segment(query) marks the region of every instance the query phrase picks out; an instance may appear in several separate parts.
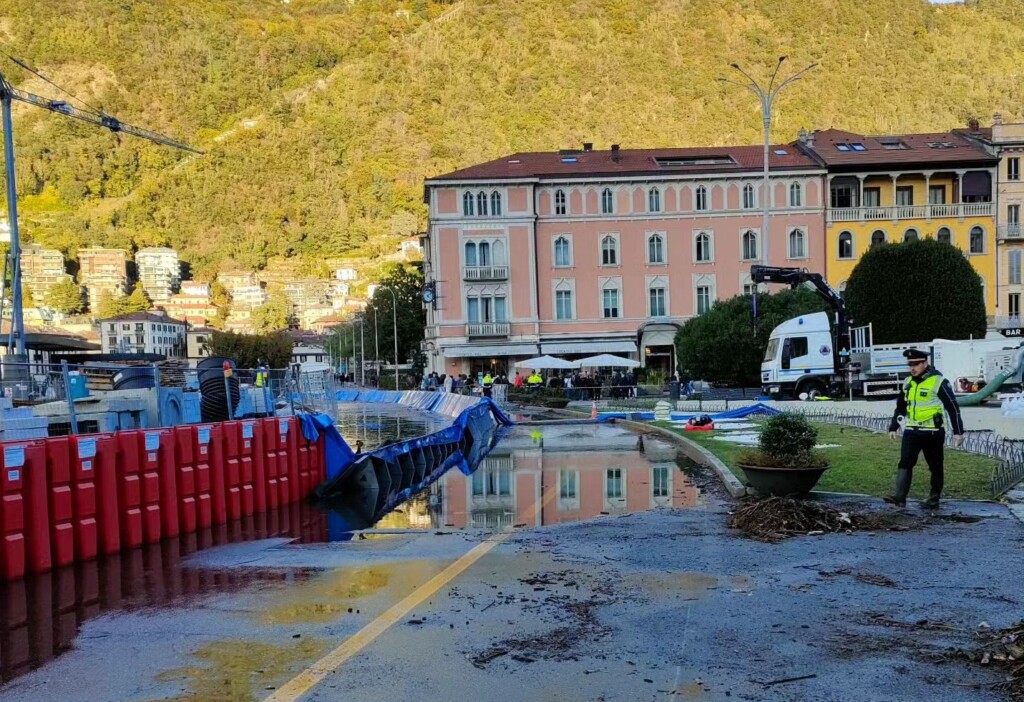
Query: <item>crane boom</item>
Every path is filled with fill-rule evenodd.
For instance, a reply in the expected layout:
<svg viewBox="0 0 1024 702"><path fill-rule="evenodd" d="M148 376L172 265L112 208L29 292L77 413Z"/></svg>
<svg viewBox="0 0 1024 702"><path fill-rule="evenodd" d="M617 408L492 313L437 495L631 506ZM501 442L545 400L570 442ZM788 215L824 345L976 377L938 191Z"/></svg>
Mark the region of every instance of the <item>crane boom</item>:
<svg viewBox="0 0 1024 702"><path fill-rule="evenodd" d="M46 110L103 127L113 132L123 133L138 137L160 144L197 154L203 154L203 152L187 144L172 139L158 133L123 122L114 117L104 114L80 109L62 100L54 100L13 88L0 75L0 97L5 91L12 99L36 106Z"/></svg>
<svg viewBox="0 0 1024 702"><path fill-rule="evenodd" d="M15 100L105 128L116 133L123 133L142 138L155 143L198 154L202 152L186 144L149 130L125 123L100 111L83 110L63 100L50 99L14 88L0 72L0 108L2 121L7 204L11 238L10 259L12 266L12 310L10 334L7 341L8 354L14 346L17 357L27 361L21 291L20 240L17 203L13 131L12 104ZM10 57L19 66L39 75L22 62Z"/></svg>

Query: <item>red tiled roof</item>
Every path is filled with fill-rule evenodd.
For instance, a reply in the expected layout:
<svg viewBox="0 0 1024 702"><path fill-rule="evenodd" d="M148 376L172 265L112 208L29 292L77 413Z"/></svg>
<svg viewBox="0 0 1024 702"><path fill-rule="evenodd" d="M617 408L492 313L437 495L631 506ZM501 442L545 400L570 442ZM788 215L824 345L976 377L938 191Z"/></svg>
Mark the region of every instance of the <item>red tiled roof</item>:
<svg viewBox="0 0 1024 702"><path fill-rule="evenodd" d="M996 159L955 131L934 133L879 136L870 136L834 129L813 132L813 145L803 144L804 148L810 148L830 167L865 166L883 166L921 164L925 165L960 164L988 165L996 163ZM839 151L838 144L860 144L864 150ZM882 141L897 140L906 148L884 148ZM949 144L941 148L934 147L929 144Z"/></svg>
<svg viewBox="0 0 1024 702"><path fill-rule="evenodd" d="M522 178L562 178L568 176L596 177L603 176L622 176L658 173L694 173L760 171L763 166L763 146L724 146L710 147L647 149L620 149L617 161L613 159L613 152L609 150L518 153L428 179L428 183L435 181ZM790 144L770 146L769 167L773 170L787 170L820 168L813 160ZM697 159L723 156L732 158L732 164L661 165L654 159ZM775 154L776 149L786 154Z"/></svg>

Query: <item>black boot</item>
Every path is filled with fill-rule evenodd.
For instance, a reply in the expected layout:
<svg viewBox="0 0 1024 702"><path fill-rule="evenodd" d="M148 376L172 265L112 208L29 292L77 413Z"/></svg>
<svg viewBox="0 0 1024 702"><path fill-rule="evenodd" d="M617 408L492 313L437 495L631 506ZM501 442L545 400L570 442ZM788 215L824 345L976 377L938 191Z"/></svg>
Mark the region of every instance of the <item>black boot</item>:
<svg viewBox="0 0 1024 702"><path fill-rule="evenodd" d="M896 486L895 494L883 498L885 502L901 507L906 506L906 499L910 489L912 480L912 474L910 470L904 470L902 469L897 471Z"/></svg>
<svg viewBox="0 0 1024 702"><path fill-rule="evenodd" d="M933 509L937 509L940 505L940 495L932 493L929 498L921 502L921 506L924 508Z"/></svg>

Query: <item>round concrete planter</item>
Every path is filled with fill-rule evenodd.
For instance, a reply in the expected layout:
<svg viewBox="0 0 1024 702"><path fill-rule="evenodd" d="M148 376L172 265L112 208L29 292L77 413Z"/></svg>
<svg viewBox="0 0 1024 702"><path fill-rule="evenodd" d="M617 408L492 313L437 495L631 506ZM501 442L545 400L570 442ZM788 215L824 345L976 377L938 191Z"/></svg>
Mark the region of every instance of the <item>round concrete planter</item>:
<svg viewBox="0 0 1024 702"><path fill-rule="evenodd" d="M805 494L812 489L829 466L801 468L777 468L751 465L742 463L737 465L744 473L750 486L760 495L788 496Z"/></svg>

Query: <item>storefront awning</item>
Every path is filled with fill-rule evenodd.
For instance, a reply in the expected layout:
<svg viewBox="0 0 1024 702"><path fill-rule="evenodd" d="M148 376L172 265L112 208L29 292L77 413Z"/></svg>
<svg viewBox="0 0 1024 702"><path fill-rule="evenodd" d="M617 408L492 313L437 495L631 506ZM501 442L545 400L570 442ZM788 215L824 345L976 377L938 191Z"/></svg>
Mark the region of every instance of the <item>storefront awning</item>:
<svg viewBox="0 0 1024 702"><path fill-rule="evenodd" d="M565 341L542 343L542 353L551 355L572 354L585 354L590 355L604 353L637 353L635 341L629 340L605 340L603 341Z"/></svg>
<svg viewBox="0 0 1024 702"><path fill-rule="evenodd" d="M532 356L537 355L537 344L495 344L490 345L462 345L445 347L443 351L445 358L478 358L482 357L501 358L509 356Z"/></svg>

